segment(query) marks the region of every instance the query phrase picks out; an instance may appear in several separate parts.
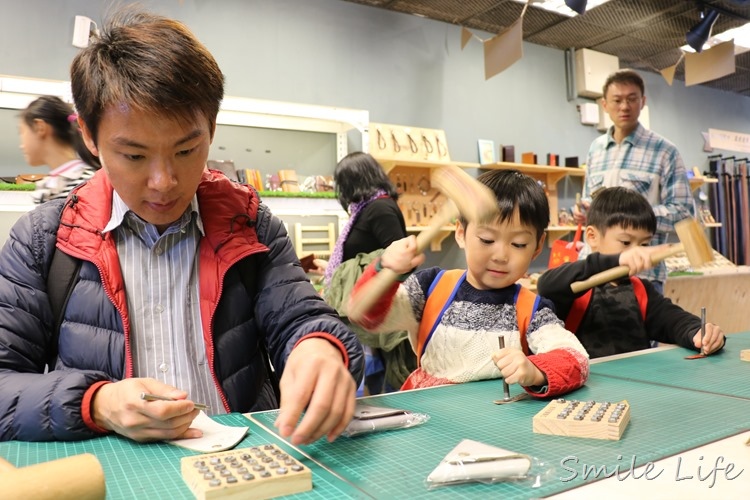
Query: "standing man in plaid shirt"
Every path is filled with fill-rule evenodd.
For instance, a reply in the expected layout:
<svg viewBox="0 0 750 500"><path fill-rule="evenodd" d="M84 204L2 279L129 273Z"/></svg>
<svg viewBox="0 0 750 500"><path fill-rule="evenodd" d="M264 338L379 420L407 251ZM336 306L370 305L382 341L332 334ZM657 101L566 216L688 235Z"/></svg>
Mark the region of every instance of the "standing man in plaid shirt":
<svg viewBox="0 0 750 500"><path fill-rule="evenodd" d="M609 75L603 87L602 105L612 120L613 126L603 135L593 141L587 157L587 168L582 197L582 208L586 209L593 193L603 187L624 186L639 192L651 203L657 218L657 229L651 244L656 245L665 243L676 222L693 215L693 201L684 163L675 145L661 136L645 128L639 121L640 113L646 103L644 82L640 75L633 70L621 69ZM666 278L666 268L663 262L642 275L652 281L658 291L663 292L663 284ZM574 217L577 223L586 224L585 210L574 207ZM580 257L585 257L585 250Z"/></svg>

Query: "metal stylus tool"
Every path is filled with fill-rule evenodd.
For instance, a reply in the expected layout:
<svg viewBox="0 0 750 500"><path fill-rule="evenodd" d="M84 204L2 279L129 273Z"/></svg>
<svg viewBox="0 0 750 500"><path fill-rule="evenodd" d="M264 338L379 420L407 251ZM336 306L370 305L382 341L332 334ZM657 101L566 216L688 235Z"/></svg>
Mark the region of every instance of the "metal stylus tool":
<svg viewBox="0 0 750 500"><path fill-rule="evenodd" d="M504 394L503 401L509 401L511 400L509 388L509 384L506 382L504 376L502 381L503 387L503 392ZM499 349L503 349L505 347L504 336L498 336Z"/></svg>
<svg viewBox="0 0 750 500"><path fill-rule="evenodd" d="M509 387L509 385L503 376L502 382L503 384L503 390L504 394L503 399L499 400L495 400L494 403L499 405L502 404L511 403L525 399L528 397L528 394L524 392L518 394L518 395L511 397ZM505 346L504 335L498 335L498 341L500 349L503 349Z"/></svg>
<svg viewBox="0 0 750 500"><path fill-rule="evenodd" d="M158 400L163 401L176 401L175 399L167 397L157 395L144 392L142 392L140 396L142 400L150 401L154 401ZM210 408L208 405L199 403L194 403L194 408L201 410L206 410Z"/></svg>
<svg viewBox="0 0 750 500"><path fill-rule="evenodd" d="M704 342L705 338L706 320L706 308L701 306L701 312L700 316L701 322L701 353L707 356L707 351L706 351Z"/></svg>

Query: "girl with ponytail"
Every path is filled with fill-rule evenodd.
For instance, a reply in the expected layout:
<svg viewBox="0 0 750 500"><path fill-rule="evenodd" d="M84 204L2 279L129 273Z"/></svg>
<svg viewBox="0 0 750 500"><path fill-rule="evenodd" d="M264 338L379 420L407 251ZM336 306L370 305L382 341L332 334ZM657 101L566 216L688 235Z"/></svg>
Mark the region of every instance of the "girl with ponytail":
<svg viewBox="0 0 750 500"><path fill-rule="evenodd" d="M51 199L66 197L73 188L90 178L100 166L98 159L86 148L79 129L77 117L72 106L55 96L41 96L20 113L20 147L28 164L32 166L48 166L51 170L47 176L37 182L37 189L32 195L38 204Z"/></svg>

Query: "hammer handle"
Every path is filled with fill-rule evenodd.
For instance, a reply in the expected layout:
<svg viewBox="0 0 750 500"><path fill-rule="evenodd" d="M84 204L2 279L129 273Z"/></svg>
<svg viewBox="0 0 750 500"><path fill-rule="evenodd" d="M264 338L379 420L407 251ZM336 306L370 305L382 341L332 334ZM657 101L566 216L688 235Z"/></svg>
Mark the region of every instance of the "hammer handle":
<svg viewBox="0 0 750 500"><path fill-rule="evenodd" d="M15 470L16 468L15 466L6 460L2 457L0 457L0 474L6 472Z"/></svg>
<svg viewBox="0 0 750 500"><path fill-rule="evenodd" d="M452 201L447 200L441 207L439 212L434 216L429 225L416 236L416 245L418 253L423 253L431 242L437 236L444 226L450 224L459 214L458 210Z"/></svg>
<svg viewBox="0 0 750 500"><path fill-rule="evenodd" d="M605 283L627 276L630 270L629 266L622 265L601 272L591 276L588 279L572 283L571 288L572 292L577 294ZM684 251L684 245L680 243L672 246L664 250L652 254L651 259L652 264L657 264L663 260L680 252Z"/></svg>
<svg viewBox="0 0 750 500"><path fill-rule="evenodd" d="M105 477L101 464L93 454L86 453L18 468L4 459L0 459L0 488L3 498L21 499L26 498L37 500L104 500L106 493Z"/></svg>
<svg viewBox="0 0 750 500"><path fill-rule="evenodd" d="M355 322L361 321L374 305L398 279L399 275L391 269L383 268L366 283L351 302L347 314L350 319ZM458 214L458 210L451 201L447 201L433 218L430 224L416 236L416 247L417 253L422 253L445 225L450 223Z"/></svg>

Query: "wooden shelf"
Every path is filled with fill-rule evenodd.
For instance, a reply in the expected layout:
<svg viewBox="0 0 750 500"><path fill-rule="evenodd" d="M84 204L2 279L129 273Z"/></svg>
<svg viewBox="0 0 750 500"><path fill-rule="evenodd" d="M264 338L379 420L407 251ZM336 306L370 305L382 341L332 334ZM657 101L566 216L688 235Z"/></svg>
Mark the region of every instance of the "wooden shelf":
<svg viewBox="0 0 750 500"><path fill-rule="evenodd" d="M718 183L718 178L706 177L700 176L702 177L693 177L688 180L690 185L691 191L695 191L700 188L704 184L711 184Z"/></svg>
<svg viewBox="0 0 750 500"><path fill-rule="evenodd" d="M450 235L455 231L455 226L443 226L440 230L438 234L432 241L430 245L431 251L436 252L441 251L442 247L442 242ZM419 233L425 230L427 226L406 226L407 233Z"/></svg>
<svg viewBox="0 0 750 500"><path fill-rule="evenodd" d="M474 162L453 162L451 163L457 166L457 167L464 168L481 168L481 164Z"/></svg>
<svg viewBox="0 0 750 500"><path fill-rule="evenodd" d="M581 177L585 176L585 169L577 168L502 162L488 164L448 161L443 162L425 161L413 159L379 159L373 154L393 180L394 170L400 173L403 180L409 174L408 188L402 199L406 202L410 196L419 200L423 199L414 192L414 179L419 179L418 174L410 169L432 169L447 165L455 165L461 168L476 168L482 170L502 169L507 170L518 170L544 183L549 202L552 224L547 230L547 241L550 248L554 241L576 230L576 226L556 226L557 215L559 211L558 206L557 183L566 176ZM443 241L454 231L455 227L445 226L431 245L431 250L436 252L441 250ZM424 226L407 226L407 233L418 233L422 231ZM432 199L434 193L430 193L428 200ZM402 184L397 179L395 184Z"/></svg>
<svg viewBox="0 0 750 500"><path fill-rule="evenodd" d="M410 160L404 160L400 159L396 160L386 160L378 159L374 154L373 156L381 165L387 174L396 167L423 168L427 168L429 169L442 167L448 165L459 165L460 162L453 162L447 161L438 163L430 161Z"/></svg>
<svg viewBox="0 0 750 500"><path fill-rule="evenodd" d="M491 164L480 164L479 169L502 169L506 170L513 169L518 170L534 177L545 176L548 188L554 185L565 176L585 176L585 169L579 168L539 165L504 162L498 162Z"/></svg>
<svg viewBox="0 0 750 500"><path fill-rule="evenodd" d="M585 176L585 169L577 168L528 164L504 162L499 162L491 164L483 164L478 168L488 170L495 169L508 170L515 169L543 182L547 193L550 211L550 219L551 225L548 229L548 245L552 246L552 242L570 232L575 230L575 226L570 229L563 227L557 226L559 209L557 186L558 181L568 176L581 177Z"/></svg>

